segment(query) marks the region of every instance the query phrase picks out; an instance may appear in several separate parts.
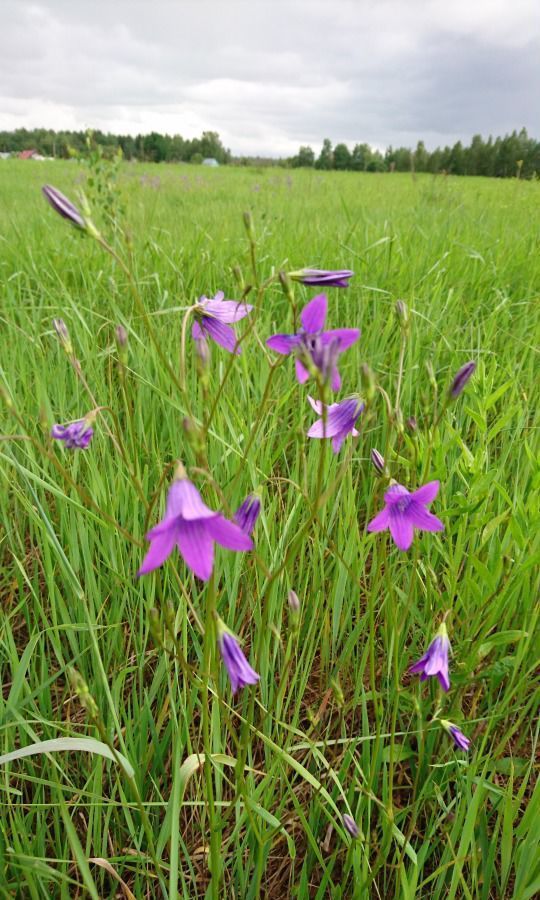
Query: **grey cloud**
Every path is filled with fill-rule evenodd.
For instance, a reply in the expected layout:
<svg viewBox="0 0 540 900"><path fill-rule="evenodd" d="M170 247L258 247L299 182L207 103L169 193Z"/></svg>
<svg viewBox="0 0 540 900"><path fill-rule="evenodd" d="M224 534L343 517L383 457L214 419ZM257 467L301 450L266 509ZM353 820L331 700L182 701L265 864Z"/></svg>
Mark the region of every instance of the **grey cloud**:
<svg viewBox="0 0 540 900"><path fill-rule="evenodd" d="M220 131L225 142L236 152L290 153L302 142L319 146L323 137L350 142L366 140L376 145L414 143L422 137L429 145L469 138L475 131L499 133L524 125L535 131L540 69L540 23L535 0L454 0L451 11L441 0L337 0L332 4L318 0L232 0L226 4L213 0L170 0L101 2L57 0L29 4L4 0L0 38L0 126L99 127L114 131L174 131L188 136L209 127Z"/></svg>

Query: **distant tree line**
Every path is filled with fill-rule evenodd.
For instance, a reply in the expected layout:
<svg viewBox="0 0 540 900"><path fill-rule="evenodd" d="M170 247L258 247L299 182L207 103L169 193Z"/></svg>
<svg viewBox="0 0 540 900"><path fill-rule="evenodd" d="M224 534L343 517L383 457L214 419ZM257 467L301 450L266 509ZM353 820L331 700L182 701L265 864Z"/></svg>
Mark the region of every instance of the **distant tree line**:
<svg viewBox="0 0 540 900"><path fill-rule="evenodd" d="M529 178L540 175L540 142L528 136L527 129L501 137L484 139L481 135L474 135L469 145L465 146L459 141L452 147L438 148L429 152L422 141L418 142L416 149L388 147L385 153L372 148L366 143L356 144L351 151L345 143L339 143L334 147L329 139L325 139L318 158L310 146L302 146L297 154L288 161L292 167L312 167L322 170L343 170L377 172L391 171L446 172L457 175L479 175L495 177L510 177L515 176Z"/></svg>
<svg viewBox="0 0 540 900"><path fill-rule="evenodd" d="M156 132L136 136L108 134L95 129L92 133L92 143L103 148L104 154L112 156L121 149L124 158L152 162L200 162L205 158L214 158L220 163L228 163L231 158L230 151L224 147L218 134L212 131L203 132L200 138L186 139L179 135L163 135ZM0 131L0 151L14 153L34 148L42 155L47 157L68 158L76 156L84 156L88 154L88 131L56 131L48 129L27 129L21 128L14 131Z"/></svg>
<svg viewBox="0 0 540 900"><path fill-rule="evenodd" d="M458 141L454 146L427 150L423 141L419 141L415 149L388 147L384 153L365 143L358 143L351 149L344 143L333 144L325 138L318 158L310 146L302 146L295 157L280 160L258 157L232 157L230 150L224 147L217 132L205 131L200 138L186 139L179 135L163 135L156 132L134 136L105 133L98 130L91 132L91 143L88 131L56 131L49 129L20 129L13 131L0 131L0 151L14 153L34 148L42 156L64 158L88 155L90 145L101 147L105 156L114 156L120 148L124 158L152 162L200 162L205 158L215 158L220 164L253 165L276 165L288 167L312 167L322 170L343 170L377 172L391 171L446 172L457 175L481 175L495 177L540 177L540 142L529 137L525 128L502 137L484 139L481 135L474 135L468 147Z"/></svg>

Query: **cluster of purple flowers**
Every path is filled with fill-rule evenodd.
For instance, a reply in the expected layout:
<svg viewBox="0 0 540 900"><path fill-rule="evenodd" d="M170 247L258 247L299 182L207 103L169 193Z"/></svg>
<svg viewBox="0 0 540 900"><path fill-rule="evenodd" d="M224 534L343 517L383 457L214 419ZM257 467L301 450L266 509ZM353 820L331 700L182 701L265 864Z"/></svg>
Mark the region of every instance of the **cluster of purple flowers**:
<svg viewBox="0 0 540 900"><path fill-rule="evenodd" d="M168 493L164 518L146 534L150 545L138 573L143 576L160 567L176 548L188 567L200 580L209 581L213 570L215 544L238 553L253 549L252 535L260 512L260 499L254 494L249 495L231 519L208 507L180 464ZM301 312L299 330L293 333L276 333L266 340L267 347L281 355L294 357L297 382L303 384L313 377L323 398L328 390L339 391L342 384L338 364L341 355L359 340L361 332L355 328L326 329L328 307L326 294L321 293L310 300ZM392 478L384 496L385 506L367 525L368 532L389 531L398 549L406 553L412 543L415 529L430 532L444 531L444 525L428 508L438 494L440 481L434 480L411 492ZM220 290L212 299L202 295L193 310L194 320L192 331L199 359L207 364L209 339L233 354L240 354L241 347L233 326L248 315L254 307L242 301L228 300ZM332 404L309 396L308 400L319 419L308 429L307 438L331 439L333 451L338 454L347 436L358 436L357 424L365 408L364 402L355 394ZM222 622L218 619L218 645L234 693L244 686L256 684L260 676L249 664L236 638ZM445 693L450 689L449 666L450 643L444 621L425 653L409 670L411 674L419 674L421 682L434 676ZM67 425L55 424L50 435L70 449L87 449L92 438L95 412ZM289 273L288 277L305 285L347 288L354 273L349 270L305 269ZM53 208L79 230L92 231L92 225L61 192L47 185L42 191ZM475 371L476 365L472 360L461 367L450 386L449 400L457 398ZM467 750L470 742L457 726L447 720L439 720L459 749ZM377 450L372 450L372 461L378 476L387 479L388 473L384 459ZM409 328L408 311L404 301L397 301L396 312L400 325L405 330ZM65 349L70 350L69 334L63 320L55 320L55 328ZM347 814L343 817L344 826L354 839L360 831L352 817ZM298 599L292 591L288 601L294 613L300 608ZM124 346L128 336L124 329L117 337L120 346Z"/></svg>

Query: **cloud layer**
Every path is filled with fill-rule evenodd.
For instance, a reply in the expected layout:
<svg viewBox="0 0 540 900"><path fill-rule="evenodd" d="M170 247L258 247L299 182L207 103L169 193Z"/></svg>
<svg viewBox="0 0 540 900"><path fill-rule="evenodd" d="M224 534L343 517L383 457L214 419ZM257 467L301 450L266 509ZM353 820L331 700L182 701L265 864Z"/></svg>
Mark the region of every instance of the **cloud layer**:
<svg viewBox="0 0 540 900"><path fill-rule="evenodd" d="M431 146L469 138L474 132L501 134L524 125L536 134L540 78L540 18L536 0L454 0L453 5L435 0L337 0L332 4L318 0L154 0L150 3L137 0L53 0L31 3L3 0L0 36L0 129L22 127L97 128L122 133L157 131L193 136L207 129L217 130L234 153L290 154L306 142L318 149L324 136L351 144L366 141L376 146L411 144L422 138Z"/></svg>

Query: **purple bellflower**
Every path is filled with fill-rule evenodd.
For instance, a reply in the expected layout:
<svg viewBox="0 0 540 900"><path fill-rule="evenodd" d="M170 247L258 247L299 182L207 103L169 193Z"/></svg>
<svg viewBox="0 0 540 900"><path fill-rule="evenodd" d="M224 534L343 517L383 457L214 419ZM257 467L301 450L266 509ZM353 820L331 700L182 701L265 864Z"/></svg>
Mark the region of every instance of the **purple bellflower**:
<svg viewBox="0 0 540 900"><path fill-rule="evenodd" d="M169 489L164 519L146 534L146 538L152 543L144 559L138 575L147 574L162 565L176 546L185 562L198 578L206 582L212 574L214 558L214 541L232 551L246 551L252 549L253 543L250 537L236 524L224 518L221 514L210 509L204 503L196 487L188 480L184 469L180 465L177 477Z"/></svg>
<svg viewBox="0 0 540 900"><path fill-rule="evenodd" d="M245 534L250 535L253 531L260 513L261 505L259 498L253 494L249 494L233 516L235 522L242 530Z"/></svg>
<svg viewBox="0 0 540 900"><path fill-rule="evenodd" d="M350 270L326 270L310 269L306 268L295 272L288 273L291 279L302 283L308 286L349 287L349 279L354 276L354 272Z"/></svg>
<svg viewBox="0 0 540 900"><path fill-rule="evenodd" d="M42 193L53 209L65 219L78 228L82 230L86 230L87 225L82 215L72 202L66 196L53 186L49 185L42 186Z"/></svg>
<svg viewBox="0 0 540 900"><path fill-rule="evenodd" d="M255 684L259 681L260 677L249 664L237 640L233 634L227 630L221 620L218 620L218 645L231 685L232 693L236 694L239 689L249 685Z"/></svg>
<svg viewBox="0 0 540 900"><path fill-rule="evenodd" d="M358 433L355 427L356 423L364 408L364 404L356 397L347 398L335 404L327 405L308 396L308 400L314 410L321 418L311 426L307 433L309 438L331 438L333 451L336 455L340 450L344 440L350 434L357 437ZM322 417L324 408L326 412L326 422Z"/></svg>
<svg viewBox="0 0 540 900"><path fill-rule="evenodd" d="M237 322L246 316L254 308L250 305L234 300L225 300L223 291L218 291L213 298L201 297L195 307L195 321L192 328L192 338L198 341L209 337L229 352L237 354L241 354L241 348L237 344L237 337L231 324Z"/></svg>
<svg viewBox="0 0 540 900"><path fill-rule="evenodd" d="M311 300L304 308L301 314L301 330L295 334L275 334L265 342L272 350L283 355L296 354L296 374L298 382L305 383L311 374L303 361L309 361L321 374L324 380L329 378L332 390L337 391L341 385L341 379L337 366L337 357L360 338L360 329L346 329L324 330L327 312L327 299L325 294L320 294Z"/></svg>
<svg viewBox="0 0 540 900"><path fill-rule="evenodd" d="M50 433L52 438L60 441L64 441L66 448L71 450L78 449L84 450L88 448L94 433L93 424L95 420L95 413L91 412L87 416L66 425L57 424L53 425Z"/></svg>
<svg viewBox="0 0 540 900"><path fill-rule="evenodd" d="M465 736L459 727L447 720L440 719L441 723L445 729L452 737L457 748L464 751L468 751L471 743L470 739Z"/></svg>
<svg viewBox="0 0 540 900"><path fill-rule="evenodd" d="M391 486L384 496L385 508L374 517L367 527L369 532L378 532L389 529L395 543L400 550L407 551L411 546L413 539L414 528L426 531L437 532L444 530L444 524L426 508L436 498L439 488L439 481L432 481L411 493L403 486L396 483Z"/></svg>
<svg viewBox="0 0 540 900"><path fill-rule="evenodd" d="M443 622L440 627L438 633L429 646L425 654L415 663L409 668L409 672L413 674L420 674L420 680L424 681L431 676L436 676L443 690L446 692L450 689L450 684L448 666L448 657L450 649L450 644L445 623Z"/></svg>

